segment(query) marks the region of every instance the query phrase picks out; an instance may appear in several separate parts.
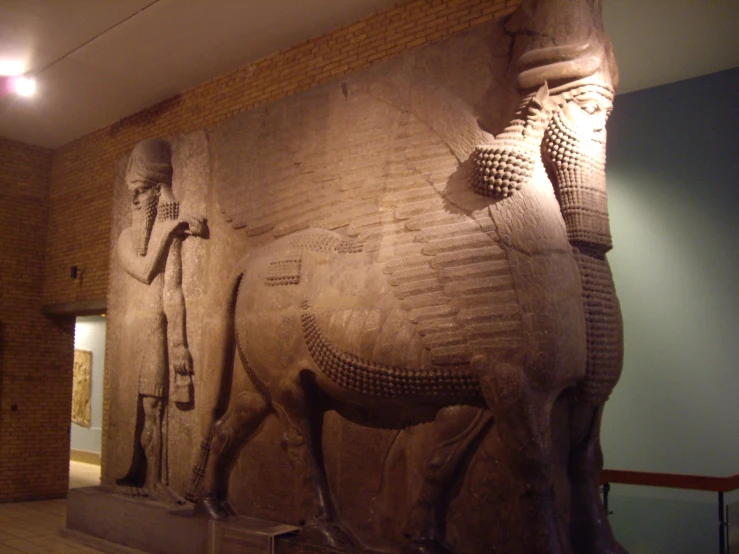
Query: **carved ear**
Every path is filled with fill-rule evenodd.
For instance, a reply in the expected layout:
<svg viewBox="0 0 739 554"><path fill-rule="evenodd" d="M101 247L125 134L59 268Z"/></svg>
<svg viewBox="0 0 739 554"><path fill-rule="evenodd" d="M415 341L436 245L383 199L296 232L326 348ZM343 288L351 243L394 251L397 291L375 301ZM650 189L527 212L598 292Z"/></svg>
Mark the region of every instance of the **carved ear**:
<svg viewBox="0 0 739 554"><path fill-rule="evenodd" d="M545 81L543 85L538 89L536 93L531 99L528 106L528 118L534 118L546 110L551 101L550 99L548 83Z"/></svg>
<svg viewBox="0 0 739 554"><path fill-rule="evenodd" d="M532 100L532 103L541 110L545 107L547 102L549 99L549 88L546 80L543 85L539 88Z"/></svg>
<svg viewBox="0 0 739 554"><path fill-rule="evenodd" d="M542 136L551 116L550 108L552 103L549 93L549 88L546 80L543 85L539 88L534 96L530 100L526 110L526 123L523 132L523 136L527 139L539 140Z"/></svg>

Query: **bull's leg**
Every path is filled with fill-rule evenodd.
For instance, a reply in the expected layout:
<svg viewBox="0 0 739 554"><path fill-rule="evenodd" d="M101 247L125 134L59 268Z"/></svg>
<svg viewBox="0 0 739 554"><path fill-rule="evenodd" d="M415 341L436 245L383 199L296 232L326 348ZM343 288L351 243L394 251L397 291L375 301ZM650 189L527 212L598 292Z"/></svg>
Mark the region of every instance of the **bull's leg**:
<svg viewBox="0 0 739 554"><path fill-rule="evenodd" d="M577 554L627 554L626 550L617 542L613 534L599 493L598 480L603 467L603 455L599 438L603 409L603 404L597 407L577 404L572 404L570 411L570 426L572 437L569 467L569 477L571 488L571 527L570 534L573 551Z"/></svg>
<svg viewBox="0 0 739 554"><path fill-rule="evenodd" d="M447 494L456 477L459 463L470 450L471 446L492 418L488 411L466 406L449 406L443 408L438 412L434 422L434 449L426 465L424 479L420 492L409 514L404 534L410 540L405 548L406 552L418 554L445 553L451 552L443 543L442 534L440 529L447 501Z"/></svg>
<svg viewBox="0 0 739 554"><path fill-rule="evenodd" d="M540 554L567 554L571 552L564 531L557 517L554 499L554 462L555 456L551 425L552 410L558 391L543 390L530 382L522 368L508 363L493 364L486 358L482 357L473 361L478 372L486 401L493 415L500 439L504 446L513 471L525 484L524 507L527 528L531 530L527 544L522 552Z"/></svg>
<svg viewBox="0 0 739 554"><path fill-rule="evenodd" d="M304 489L310 490L313 496L311 512L306 519L301 534L309 540L337 548L354 546L355 540L341 528L330 493L324 465L321 443L323 412L317 398L318 392L312 380L306 375L295 375L294 379L285 379L278 390L273 390L273 406L284 427L284 432L282 445L296 473L303 476Z"/></svg>
<svg viewBox="0 0 739 554"><path fill-rule="evenodd" d="M227 517L230 511L226 503L229 476L231 468L242 446L260 426L270 409L266 401L259 393L252 391L243 391L237 395L224 415L214 423L210 437L210 444L202 484L203 493L199 497L196 512L204 512L209 518L220 519Z"/></svg>

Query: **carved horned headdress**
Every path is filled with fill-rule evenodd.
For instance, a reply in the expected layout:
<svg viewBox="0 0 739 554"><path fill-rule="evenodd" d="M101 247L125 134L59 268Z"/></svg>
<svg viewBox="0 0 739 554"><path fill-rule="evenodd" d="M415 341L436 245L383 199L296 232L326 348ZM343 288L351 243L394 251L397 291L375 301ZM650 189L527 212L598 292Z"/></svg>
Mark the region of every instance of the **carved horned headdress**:
<svg viewBox="0 0 739 554"><path fill-rule="evenodd" d="M603 30L601 22L601 0L567 0L543 2L538 0L525 0L518 11L506 24L506 30L512 37L512 62L510 66L522 101L511 123L492 143L478 146L473 155L475 170L473 186L477 192L486 196L501 198L510 196L531 178L545 132L556 112L572 98L595 91L612 101L618 79L618 73L610 42Z"/></svg>
<svg viewBox="0 0 739 554"><path fill-rule="evenodd" d="M148 183L152 186L159 184L172 184L171 146L168 141L160 139L148 139L137 143L130 155L126 171L126 181L129 188L134 188L142 182Z"/></svg>

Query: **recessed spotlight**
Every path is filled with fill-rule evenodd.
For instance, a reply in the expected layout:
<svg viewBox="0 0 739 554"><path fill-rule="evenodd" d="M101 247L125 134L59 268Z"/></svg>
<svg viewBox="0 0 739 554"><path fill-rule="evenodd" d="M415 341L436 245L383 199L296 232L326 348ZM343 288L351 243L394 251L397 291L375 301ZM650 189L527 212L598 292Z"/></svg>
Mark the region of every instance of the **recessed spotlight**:
<svg viewBox="0 0 739 554"><path fill-rule="evenodd" d="M12 86L15 93L19 95L28 97L34 95L36 91L36 83L35 79L21 76L22 77L16 77L12 79Z"/></svg>

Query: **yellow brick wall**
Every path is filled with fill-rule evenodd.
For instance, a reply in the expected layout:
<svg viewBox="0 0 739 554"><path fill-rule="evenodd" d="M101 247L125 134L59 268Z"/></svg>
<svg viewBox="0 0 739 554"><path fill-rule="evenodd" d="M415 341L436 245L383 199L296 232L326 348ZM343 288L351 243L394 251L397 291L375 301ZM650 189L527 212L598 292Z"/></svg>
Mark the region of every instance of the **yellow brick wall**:
<svg viewBox="0 0 739 554"><path fill-rule="evenodd" d="M2 226L0 233L0 266L0 501L23 500L65 495L67 488L73 340L73 320L54 322L41 314L43 263L47 229L48 188L52 159L50 150L0 139L0 219Z"/></svg>

